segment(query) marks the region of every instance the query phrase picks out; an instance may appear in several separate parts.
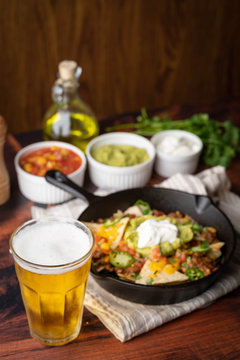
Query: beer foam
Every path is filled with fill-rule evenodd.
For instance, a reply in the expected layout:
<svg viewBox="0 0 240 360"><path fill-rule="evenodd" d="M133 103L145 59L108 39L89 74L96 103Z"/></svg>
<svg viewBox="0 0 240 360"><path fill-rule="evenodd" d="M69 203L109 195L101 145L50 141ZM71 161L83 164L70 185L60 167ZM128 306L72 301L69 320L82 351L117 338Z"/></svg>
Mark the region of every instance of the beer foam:
<svg viewBox="0 0 240 360"><path fill-rule="evenodd" d="M15 234L13 246L15 253L24 260L35 264L47 266L55 266L64 265L78 260L85 256L89 251L91 247L91 241L86 233L80 228L72 224L65 222L50 222L48 223L38 223L21 230L19 233ZM22 263L21 266L25 267Z"/></svg>

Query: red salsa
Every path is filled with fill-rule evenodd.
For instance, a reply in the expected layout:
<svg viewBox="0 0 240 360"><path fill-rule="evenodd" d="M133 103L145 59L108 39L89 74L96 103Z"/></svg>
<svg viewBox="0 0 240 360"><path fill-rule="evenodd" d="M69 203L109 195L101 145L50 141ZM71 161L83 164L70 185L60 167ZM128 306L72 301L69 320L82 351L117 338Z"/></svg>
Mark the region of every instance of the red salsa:
<svg viewBox="0 0 240 360"><path fill-rule="evenodd" d="M54 145L54 146L39 149L31 152L25 156L22 157L19 162L21 167L27 172L33 175L39 176L43 177L47 171L53 169L62 171L66 175L71 173L78 169L82 165L82 158L72 151L66 148L62 148Z"/></svg>

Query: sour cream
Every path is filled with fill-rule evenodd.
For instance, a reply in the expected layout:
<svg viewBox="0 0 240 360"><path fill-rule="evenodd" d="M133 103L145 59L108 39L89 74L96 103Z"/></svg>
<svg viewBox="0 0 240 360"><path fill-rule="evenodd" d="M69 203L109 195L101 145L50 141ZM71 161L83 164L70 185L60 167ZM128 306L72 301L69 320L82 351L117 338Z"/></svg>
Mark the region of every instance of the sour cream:
<svg viewBox="0 0 240 360"><path fill-rule="evenodd" d="M189 155L199 150L199 145L190 140L189 138L182 136L181 137L172 135L166 135L159 143L157 146L157 150L158 150L166 154L174 156L182 156Z"/></svg>
<svg viewBox="0 0 240 360"><path fill-rule="evenodd" d="M178 228L167 220L157 221L154 219L149 219L140 224L136 230L138 234L139 237L138 242L138 248L152 247L166 241L170 243L174 242L176 240L178 232Z"/></svg>

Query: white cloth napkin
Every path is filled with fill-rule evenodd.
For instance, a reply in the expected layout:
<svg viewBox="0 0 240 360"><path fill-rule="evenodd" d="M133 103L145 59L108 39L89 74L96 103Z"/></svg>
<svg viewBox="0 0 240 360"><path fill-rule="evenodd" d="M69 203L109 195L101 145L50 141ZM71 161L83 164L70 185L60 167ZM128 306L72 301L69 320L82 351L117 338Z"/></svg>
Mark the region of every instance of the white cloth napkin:
<svg viewBox="0 0 240 360"><path fill-rule="evenodd" d="M96 315L109 330L122 342L128 341L134 337L151 330L167 322L200 308L208 306L218 298L236 289L240 284L240 245L238 239L238 245L234 256L227 268L218 280L206 291L200 295L192 299L177 304L167 305L145 305L133 303L119 298L113 295L100 287L90 275L85 298L85 305L89 311ZM240 234L240 198L235 194L230 191L230 182L223 167L219 166L204 171L196 175L177 174L155 186L176 189L199 195L209 195L226 214L230 219L238 234ZM65 204L45 209L35 206L32 207L32 217L37 218L50 215L58 215L69 216L77 218L88 205L85 201L78 199L74 199ZM99 190L97 194L106 194L106 191Z"/></svg>

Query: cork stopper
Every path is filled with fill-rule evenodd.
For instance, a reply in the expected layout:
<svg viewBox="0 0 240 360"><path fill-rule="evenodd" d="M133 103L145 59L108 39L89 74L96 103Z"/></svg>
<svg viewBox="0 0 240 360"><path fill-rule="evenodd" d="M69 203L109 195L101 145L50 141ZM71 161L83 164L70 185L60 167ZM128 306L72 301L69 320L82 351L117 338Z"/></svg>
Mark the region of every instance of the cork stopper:
<svg viewBox="0 0 240 360"><path fill-rule="evenodd" d="M65 61L60 62L58 67L59 71L58 77L55 83L57 85L68 87L76 86L78 84L78 80L82 72L82 68L78 66L76 62L68 60L63 60Z"/></svg>
<svg viewBox="0 0 240 360"><path fill-rule="evenodd" d="M63 81L66 81L71 80L75 78L75 74L77 67L77 63L74 61L65 60L65 61L60 62L58 67L59 71L60 77Z"/></svg>

